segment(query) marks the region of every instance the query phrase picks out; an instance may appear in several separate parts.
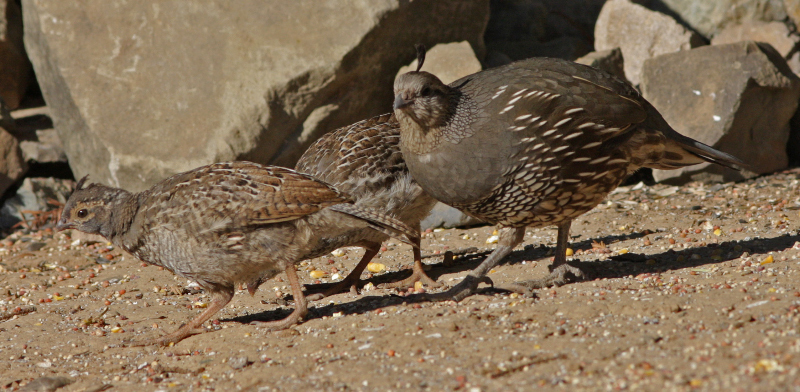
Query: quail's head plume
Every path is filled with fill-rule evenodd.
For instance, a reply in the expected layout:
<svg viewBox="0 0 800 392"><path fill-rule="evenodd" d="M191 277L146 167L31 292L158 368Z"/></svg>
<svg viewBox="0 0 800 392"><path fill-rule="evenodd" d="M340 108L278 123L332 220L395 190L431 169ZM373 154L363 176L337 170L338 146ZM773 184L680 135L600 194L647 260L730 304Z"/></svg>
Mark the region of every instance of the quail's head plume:
<svg viewBox="0 0 800 392"><path fill-rule="evenodd" d="M421 130L445 126L455 113L454 108L457 104L460 95L457 90L453 89L441 82L439 78L425 71L420 71L425 59L425 49L423 45L417 45L418 61L417 70L399 76L395 82L396 95L394 105L394 110L402 110L412 121L405 121L403 125L420 127ZM399 120L404 122L405 116L400 116Z"/></svg>
<svg viewBox="0 0 800 392"><path fill-rule="evenodd" d="M57 226L59 230L72 229L101 235L142 261L160 266L199 284L212 298L211 304L201 313L175 331L160 338L135 343L164 345L177 342L202 330L201 325L230 301L237 285L245 285L253 295L259 285L283 271L291 286L296 305L294 312L282 320L254 323L268 329L283 329L300 321L307 312L306 300L295 269L296 262L313 257L327 236L337 237L352 229L374 230L386 236L394 236L404 242L414 245L419 243L418 232L393 218L354 205L349 197L331 186L310 176L287 169L246 162L229 162L209 165L175 175L142 192L134 193L97 184L85 185L86 178L81 180L67 202Z"/></svg>
<svg viewBox="0 0 800 392"><path fill-rule="evenodd" d="M423 189L433 197L470 215L503 227L498 247L485 261L452 290L432 299L461 299L473 292L486 273L522 241L526 227L559 226L558 239L552 274L543 280L524 282L524 286L533 288L565 283L572 276L580 278L583 274L579 269L566 264L566 253L571 221L594 207L629 174L641 167L672 169L708 161L731 167L742 166L741 160L680 134L671 128L655 108L630 85L598 69L559 59L533 58L472 74L447 85L431 74L421 71L424 48L418 47L419 69L396 78L394 109L401 128L401 149L410 172Z"/></svg>

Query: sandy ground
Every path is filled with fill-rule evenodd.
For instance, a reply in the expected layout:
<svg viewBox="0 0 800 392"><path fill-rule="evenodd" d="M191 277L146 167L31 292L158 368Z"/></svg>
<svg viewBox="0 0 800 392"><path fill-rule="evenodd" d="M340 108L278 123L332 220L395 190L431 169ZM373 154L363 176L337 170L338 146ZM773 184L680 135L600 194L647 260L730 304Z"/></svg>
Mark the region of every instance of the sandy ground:
<svg viewBox="0 0 800 392"><path fill-rule="evenodd" d="M537 292L530 298L489 288L459 303L412 303L400 291L368 287L361 295L341 294L313 303L306 321L288 330L269 333L247 323L252 320L272 320L286 316L292 308L285 279L266 282L253 298L243 291L207 325L207 331L167 348L121 346L125 339L152 337L171 331L203 309L209 298L200 290L167 271L148 267L102 242L94 242L73 232L20 231L0 241L0 387L9 390L52 390L67 382L59 391L150 390L346 390L351 391L424 390L501 391L526 390L800 390L800 301L799 170L795 170L736 184L623 187L573 224L573 260L581 261L595 279ZM487 227L426 233L423 244L431 276L451 287L495 246L487 242L495 228ZM489 275L497 283L544 277L555 245L555 228L529 229L523 245ZM299 267L306 284L331 282L351 269L362 251L348 248L344 253L305 262ZM376 261L387 268L372 278L376 283L405 277L411 260L410 247L389 242ZM470 247L478 248L445 267L438 253Z"/></svg>

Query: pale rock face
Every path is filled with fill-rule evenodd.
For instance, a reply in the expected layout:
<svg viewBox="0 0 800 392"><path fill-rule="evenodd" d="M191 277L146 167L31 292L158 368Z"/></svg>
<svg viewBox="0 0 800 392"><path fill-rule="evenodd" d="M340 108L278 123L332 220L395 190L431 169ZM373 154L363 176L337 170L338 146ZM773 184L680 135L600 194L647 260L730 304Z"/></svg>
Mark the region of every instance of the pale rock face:
<svg viewBox="0 0 800 392"><path fill-rule="evenodd" d="M448 84L465 76L478 72L482 70L481 64L476 55L473 49L467 41L437 44L437 45L427 51L426 59L424 65L424 70L437 76L443 83ZM418 60L414 60L410 65L401 67L397 76L417 69Z"/></svg>
<svg viewBox="0 0 800 392"><path fill-rule="evenodd" d="M792 33L784 22L768 22L748 21L741 24L737 24L729 25L718 34L711 40L711 45L716 45L748 41L765 42L771 45L785 58L791 54L800 39L800 36Z"/></svg>
<svg viewBox="0 0 800 392"><path fill-rule="evenodd" d="M130 2L119 0L87 3L77 7L73 3L23 0L27 47L55 125L77 178L89 173L94 180L138 191L169 175L215 161L239 159L292 166L305 148L324 132L391 110L393 72L414 57L413 43L467 41L482 56L482 37L488 17L488 0L464 2L460 0L399 2L386 0L373 2L241 1L234 6L225 1Z"/></svg>
<svg viewBox="0 0 800 392"><path fill-rule="evenodd" d="M705 44L701 37L682 26L669 16L651 10L627 0L610 0L604 6L595 25L595 49L599 51L620 48L624 59L624 68L627 79L634 85L638 85L641 81L642 68L645 61L650 58L663 54L686 50Z"/></svg>
<svg viewBox="0 0 800 392"><path fill-rule="evenodd" d="M789 121L796 110L800 96L800 78L793 74L782 57L768 43L740 42L735 44L717 45L664 55L649 60L645 63L641 87L645 98L655 106L671 126L680 133L738 157L750 165L750 171L741 172L709 164L696 165L677 170L653 170L655 180L678 183L694 180L730 181L781 170L788 165L786 146L789 135Z"/></svg>

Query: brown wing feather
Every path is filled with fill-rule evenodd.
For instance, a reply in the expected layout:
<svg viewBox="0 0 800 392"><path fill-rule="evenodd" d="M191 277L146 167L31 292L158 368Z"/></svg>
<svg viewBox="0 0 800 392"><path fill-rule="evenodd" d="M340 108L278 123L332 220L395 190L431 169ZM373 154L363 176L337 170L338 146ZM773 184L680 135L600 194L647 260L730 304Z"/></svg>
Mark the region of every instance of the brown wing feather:
<svg viewBox="0 0 800 392"><path fill-rule="evenodd" d="M297 219L332 205L350 201L347 196L330 186L308 175L284 168L266 166L244 161L219 163L206 166L168 178L150 190L143 193L144 198L150 195L165 199L158 203L145 204L162 208L166 205L171 206L172 214L185 209L210 213L229 214L233 225L265 224Z"/></svg>
<svg viewBox="0 0 800 392"><path fill-rule="evenodd" d="M311 145L299 160L296 166L297 171L309 174L321 180L334 185L340 190L358 199L362 196L371 195L389 188L399 175L407 170L399 146L399 125L392 114L384 114L343 127L326 134Z"/></svg>

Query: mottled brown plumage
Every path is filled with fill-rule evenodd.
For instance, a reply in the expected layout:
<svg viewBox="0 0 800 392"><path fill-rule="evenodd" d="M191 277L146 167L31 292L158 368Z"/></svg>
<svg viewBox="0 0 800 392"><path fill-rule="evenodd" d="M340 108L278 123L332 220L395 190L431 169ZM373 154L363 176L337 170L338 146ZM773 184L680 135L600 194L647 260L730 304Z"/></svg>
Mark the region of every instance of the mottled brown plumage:
<svg viewBox="0 0 800 392"><path fill-rule="evenodd" d="M522 241L525 227L559 226L559 233L553 275L543 280L526 283L530 287L565 283L567 272L581 276L581 271L566 264L565 254L571 220L595 206L628 175L640 167L669 169L710 161L729 166L740 165L741 161L678 133L671 128L657 111L628 84L601 70L559 59L534 58L476 73L446 85L433 75L417 71L402 75L395 82L395 113L401 125L401 148L410 171L425 191L437 199L476 217L505 227L497 250L453 290L438 298L461 299L473 291L486 273Z"/></svg>
<svg viewBox="0 0 800 392"><path fill-rule="evenodd" d="M385 114L338 129L325 135L310 146L297 163L296 170L313 176L334 186L352 197L356 206L380 211L401 221L418 231L422 219L427 216L436 201L425 193L410 176L399 148L399 125L392 114ZM361 273L373 257L378 253L381 244L389 236L361 227L352 227L341 235L326 238L322 243L326 246L319 253L326 253L343 246L360 246L365 248L365 256L345 279L322 295L331 295L348 288L356 291ZM418 280L428 285L438 285L422 271L420 251L418 245L414 250L414 264L412 277L388 286L397 287L413 285Z"/></svg>
<svg viewBox="0 0 800 392"><path fill-rule="evenodd" d="M81 180L66 204L58 224L59 229L73 229L101 235L142 261L161 266L196 282L212 296L212 303L206 310L173 333L143 344L170 344L196 333L203 323L231 300L236 284L245 284L252 295L262 282L282 272L286 272L296 303L296 310L284 320L256 323L271 329L282 329L297 322L307 313L306 302L294 266L301 260L313 257L323 237L344 232L343 226L375 230L399 236L401 240L414 244L418 242L418 232L391 218L353 205L349 197L335 188L312 177L290 169L264 166L247 162L230 162L209 165L175 175L140 193L134 193L97 184L84 185L85 179Z"/></svg>

